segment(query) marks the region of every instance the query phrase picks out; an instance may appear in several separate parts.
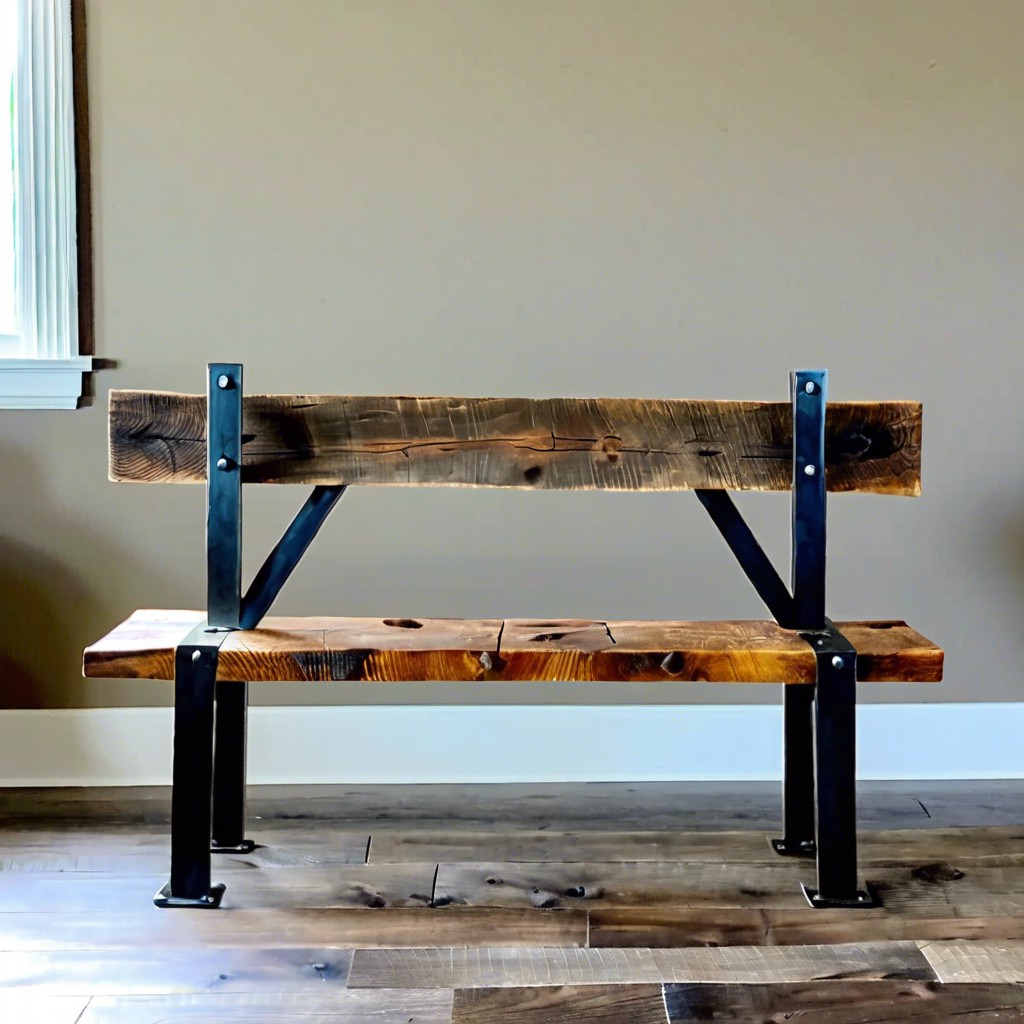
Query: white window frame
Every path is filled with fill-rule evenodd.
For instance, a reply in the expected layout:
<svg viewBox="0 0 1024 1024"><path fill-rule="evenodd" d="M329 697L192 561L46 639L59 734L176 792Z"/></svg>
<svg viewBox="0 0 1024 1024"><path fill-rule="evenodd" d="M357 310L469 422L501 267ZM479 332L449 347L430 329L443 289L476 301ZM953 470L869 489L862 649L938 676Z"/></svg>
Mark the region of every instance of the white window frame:
<svg viewBox="0 0 1024 1024"><path fill-rule="evenodd" d="M70 0L15 0L18 10L18 47L14 94L15 262L18 334L0 336L0 409L77 409L83 390L83 375L92 369L92 357L79 355L78 267L76 223L75 123Z"/></svg>

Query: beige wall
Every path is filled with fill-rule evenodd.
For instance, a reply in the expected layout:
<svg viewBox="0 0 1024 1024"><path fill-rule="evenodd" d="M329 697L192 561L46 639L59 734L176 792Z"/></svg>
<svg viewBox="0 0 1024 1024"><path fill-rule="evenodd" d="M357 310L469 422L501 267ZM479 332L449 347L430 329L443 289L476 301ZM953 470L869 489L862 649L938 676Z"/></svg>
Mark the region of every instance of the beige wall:
<svg viewBox="0 0 1024 1024"><path fill-rule="evenodd" d="M107 484L104 397L109 386L201 391L207 359L243 360L248 390L784 398L790 368L827 365L834 399L922 398L926 406L924 498L916 500L845 496L831 502L830 612L836 617L905 617L948 648L947 683L934 688L872 687L869 699L1021 700L1024 653L1024 465L1021 404L1024 307L1024 3L1014 0L701 2L680 0L89 0L95 198L98 354L121 364L98 378L96 407L72 413L0 413L1 699L11 707L165 703L169 685L79 680L80 649L137 606L198 607L203 597L202 490ZM760 617L760 605L692 496L375 490L347 495L278 606L293 613L635 617ZM247 571L251 573L304 496L295 488L247 491ZM786 497L749 495L742 503L780 563L786 560ZM630 688L630 699L777 700L776 688ZM354 687L266 686L256 700L359 699ZM609 686L562 690L570 701L626 692ZM473 702L482 692L452 685L429 693ZM544 688L505 687L489 694L544 699ZM382 696L403 701L427 691L405 684Z"/></svg>

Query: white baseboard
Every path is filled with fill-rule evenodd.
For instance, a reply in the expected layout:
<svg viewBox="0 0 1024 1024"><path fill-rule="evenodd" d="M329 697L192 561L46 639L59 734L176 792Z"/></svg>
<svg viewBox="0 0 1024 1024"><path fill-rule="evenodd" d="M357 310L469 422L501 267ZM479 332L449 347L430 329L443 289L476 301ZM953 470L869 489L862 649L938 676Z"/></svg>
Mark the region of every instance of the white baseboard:
<svg viewBox="0 0 1024 1024"><path fill-rule="evenodd" d="M255 707L249 714L249 780L253 783L393 783L720 780L778 780L781 776L781 708L777 706L547 706ZM170 783L172 714L169 708L101 708L91 709L0 711L0 786L99 786L160 785ZM858 775L862 780L1024 778L1024 703L979 703L961 704L860 705L858 709Z"/></svg>

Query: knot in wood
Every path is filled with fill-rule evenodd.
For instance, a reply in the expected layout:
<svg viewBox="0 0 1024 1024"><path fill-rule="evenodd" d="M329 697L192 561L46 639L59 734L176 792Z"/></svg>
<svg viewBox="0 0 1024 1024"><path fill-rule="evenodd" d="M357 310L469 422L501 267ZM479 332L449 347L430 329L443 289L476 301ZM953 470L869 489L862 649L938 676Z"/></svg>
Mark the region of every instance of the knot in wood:
<svg viewBox="0 0 1024 1024"><path fill-rule="evenodd" d="M620 437L613 435L607 435L602 440L600 444L600 449L610 463L614 463L619 460L624 441Z"/></svg>

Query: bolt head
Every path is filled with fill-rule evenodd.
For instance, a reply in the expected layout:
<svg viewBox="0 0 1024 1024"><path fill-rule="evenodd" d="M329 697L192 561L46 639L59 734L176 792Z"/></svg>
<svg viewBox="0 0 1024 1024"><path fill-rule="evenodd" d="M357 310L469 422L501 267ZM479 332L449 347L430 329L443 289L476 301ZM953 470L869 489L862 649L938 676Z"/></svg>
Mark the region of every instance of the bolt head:
<svg viewBox="0 0 1024 1024"><path fill-rule="evenodd" d="M814 395L817 391L817 385L812 381L807 381L804 388L805 392L809 395Z"/></svg>
<svg viewBox="0 0 1024 1024"><path fill-rule="evenodd" d="M218 469L222 471L226 471L229 466L229 462L226 457L222 456L217 460L216 465Z"/></svg>
<svg viewBox="0 0 1024 1024"><path fill-rule="evenodd" d="M217 384L220 389L227 389L230 385L231 381L229 376L225 374L221 374L217 380Z"/></svg>
<svg viewBox="0 0 1024 1024"><path fill-rule="evenodd" d="M832 658L832 664L833 668L838 669L843 668L845 663L843 658L837 655Z"/></svg>
<svg viewBox="0 0 1024 1024"><path fill-rule="evenodd" d="M817 470L816 466L812 464L807 464L804 468L804 472L808 477L812 477L816 475Z"/></svg>

